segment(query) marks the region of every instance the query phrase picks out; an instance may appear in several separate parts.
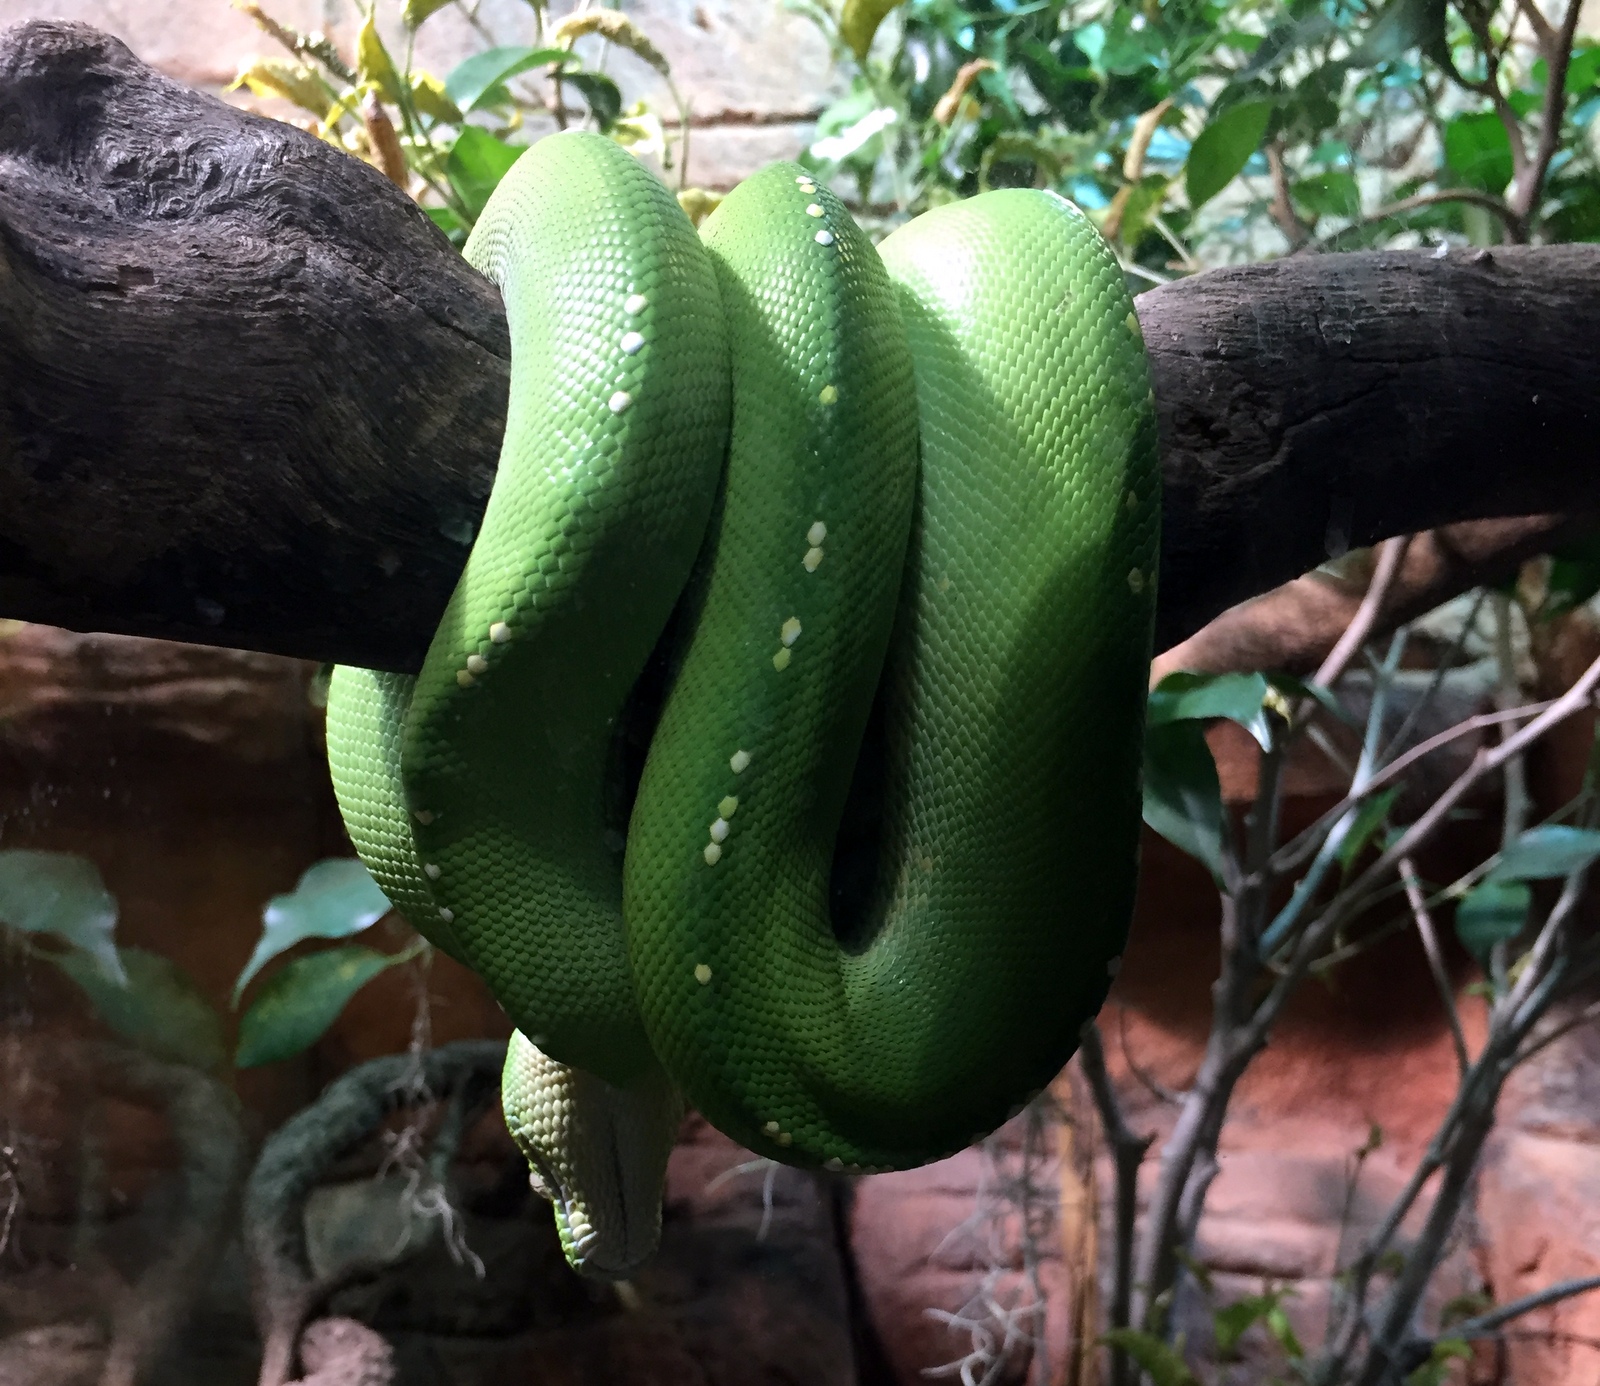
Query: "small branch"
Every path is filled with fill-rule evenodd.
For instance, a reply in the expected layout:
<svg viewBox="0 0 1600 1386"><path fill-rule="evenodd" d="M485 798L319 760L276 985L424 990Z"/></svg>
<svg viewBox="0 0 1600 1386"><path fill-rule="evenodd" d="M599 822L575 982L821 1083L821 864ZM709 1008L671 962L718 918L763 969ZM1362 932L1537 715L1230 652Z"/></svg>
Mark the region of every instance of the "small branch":
<svg viewBox="0 0 1600 1386"><path fill-rule="evenodd" d="M1464 1075L1470 1067L1470 1058L1454 995L1446 969L1432 919L1412 860L1407 857L1401 859L1399 866L1407 898L1428 963L1448 1018L1460 1073Z"/></svg>
<svg viewBox="0 0 1600 1386"><path fill-rule="evenodd" d="M1265 150L1273 191L1270 207L1270 214L1288 241L1291 252L1301 249L1311 238L1311 230L1299 217L1293 205L1288 174L1283 157L1284 146L1281 137L1269 143Z"/></svg>
<svg viewBox="0 0 1600 1386"><path fill-rule="evenodd" d="M1470 1340L1495 1336L1495 1332L1502 1324L1556 1302L1600 1289L1600 1275L1562 1281L1510 1302L1484 1314L1452 1326L1448 1331L1448 1336Z"/></svg>
<svg viewBox="0 0 1600 1386"><path fill-rule="evenodd" d="M1326 812L1295 839L1283 847L1272 862L1272 869L1279 874L1296 870L1315 849L1325 831L1352 808L1391 783L1415 763L1453 741L1477 731L1536 716L1554 706L1556 700L1548 700L1501 712L1477 714L1450 727L1412 748L1372 777L1359 792L1353 791Z"/></svg>
<svg viewBox="0 0 1600 1386"><path fill-rule="evenodd" d="M1410 541L1409 536L1402 536L1379 544L1373 574L1365 595L1353 619L1315 674L1313 681L1330 689L1369 638L1381 615L1384 603L1400 573Z"/></svg>
<svg viewBox="0 0 1600 1386"><path fill-rule="evenodd" d="M1547 68L1539 137L1533 157L1516 170L1508 200L1513 210L1527 223L1537 209L1551 162L1559 146L1566 105L1565 81L1583 0L1567 0L1567 7L1560 29L1553 34L1541 15L1535 30ZM1532 10L1531 0L1523 0L1527 10Z"/></svg>
<svg viewBox="0 0 1600 1386"><path fill-rule="evenodd" d="M1342 240L1356 232L1388 219L1431 206L1458 203L1480 207L1497 217L1504 225L1514 241L1520 243L1527 239L1526 219L1502 199L1491 194L1469 189L1440 189L1414 195L1383 206L1350 226L1341 228L1323 239L1316 248L1326 251L1334 249Z"/></svg>
<svg viewBox="0 0 1600 1386"><path fill-rule="evenodd" d="M444 1101L463 1088L465 1108L480 1112L496 1094L506 1046L501 1041L473 1040L443 1045L420 1056L420 1083L415 1081L418 1059L407 1052L365 1062L333 1082L316 1102L297 1114L267 1140L246 1185L242 1231L264 1351L258 1386L283 1386L291 1380L294 1356L304 1322L332 1287L317 1284L309 1266L304 1219L304 1201L323 1173L338 1157L377 1130L385 1116L422 1096Z"/></svg>
<svg viewBox="0 0 1600 1386"><path fill-rule="evenodd" d="M1100 1120L1112 1150L1115 1166L1113 1285L1108 1326L1115 1328L1129 1327L1132 1298L1132 1268L1137 1205L1137 1175L1154 1136L1137 1134L1128 1127L1106 1068L1102 1040L1095 1022L1086 1022L1080 1037L1080 1064L1088 1080ZM1131 1361L1121 1348L1112 1348L1111 1386L1132 1386Z"/></svg>

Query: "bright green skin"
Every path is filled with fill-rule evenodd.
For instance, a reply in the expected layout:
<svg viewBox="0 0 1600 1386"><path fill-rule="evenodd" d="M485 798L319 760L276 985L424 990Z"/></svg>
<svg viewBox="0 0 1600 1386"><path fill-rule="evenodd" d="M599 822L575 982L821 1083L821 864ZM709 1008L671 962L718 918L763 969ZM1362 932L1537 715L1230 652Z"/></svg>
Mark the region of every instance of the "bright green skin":
<svg viewBox="0 0 1600 1386"><path fill-rule="evenodd" d="M570 1260L592 1271L620 1275L638 1259L681 1094L737 1140L791 1164L899 1168L950 1153L991 1130L1058 1071L1105 994L1131 911L1139 818L1138 776L1159 514L1156 438L1142 343L1117 263L1081 214L1051 193L998 192L921 217L874 251L841 206L788 165L745 182L707 224L698 260L681 216L598 236L585 220L621 187L656 208L637 165L584 136L538 143L496 193L467 253L503 284L513 335L513 395L499 477L468 567L417 682L341 669L330 697L330 760L352 838L393 899L435 941L483 973L536 1050L514 1044L505 1081L508 1122L554 1194ZM704 553L674 623L673 678L618 861L613 730L622 701L661 630L704 534ZM619 419L639 468L600 468L615 491L596 506L588 454L568 455L558 440L610 436ZM621 358L616 303L653 273L646 349ZM842 815L853 838L880 830L837 880L848 946L836 942L829 878ZM564 568L550 568L551 535L587 529L597 510L614 526ZM872 756L878 797L850 791L875 692L881 688ZM727 418L731 361L732 429L724 488L705 531ZM637 1162L629 1195L602 1188L602 1166ZM619 417L605 406L621 368L635 403ZM564 1064L612 1086L592 1099ZM472 653L490 662L465 688L456 681ZM588 363L577 387L561 386L562 363Z"/></svg>

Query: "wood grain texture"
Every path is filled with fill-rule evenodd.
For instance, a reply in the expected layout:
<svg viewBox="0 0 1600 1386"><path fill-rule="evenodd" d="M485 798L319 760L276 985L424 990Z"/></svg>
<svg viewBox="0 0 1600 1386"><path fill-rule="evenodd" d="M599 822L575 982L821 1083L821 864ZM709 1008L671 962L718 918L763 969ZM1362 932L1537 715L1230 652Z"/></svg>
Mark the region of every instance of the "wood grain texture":
<svg viewBox="0 0 1600 1386"><path fill-rule="evenodd" d="M416 668L467 553L492 477L505 411L509 349L498 295L382 175L292 127L250 116L158 76L115 40L83 25L35 21L0 32L0 616L401 669ZM1328 255L1211 272L1145 293L1136 303L1150 353L1166 479L1158 648L1174 645L1230 605L1298 576L1331 555L1390 536L1475 519L1600 509L1600 245Z"/></svg>

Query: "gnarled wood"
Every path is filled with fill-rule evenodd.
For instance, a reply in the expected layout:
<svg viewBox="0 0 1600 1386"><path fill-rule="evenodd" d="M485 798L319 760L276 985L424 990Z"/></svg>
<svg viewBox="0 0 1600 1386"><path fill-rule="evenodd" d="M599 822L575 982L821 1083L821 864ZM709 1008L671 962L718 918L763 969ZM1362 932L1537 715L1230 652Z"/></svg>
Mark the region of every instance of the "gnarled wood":
<svg viewBox="0 0 1600 1386"><path fill-rule="evenodd" d="M376 172L292 127L249 116L152 73L115 40L82 25L35 21L0 33L0 616L398 668L415 669L460 569L490 485L505 411L508 347L498 298L411 203ZM1278 585L1347 547L1462 520L1600 508L1600 245L1476 252L1328 255L1212 272L1142 295L1137 305L1151 357L1167 484L1158 644L1171 646L1230 604Z"/></svg>

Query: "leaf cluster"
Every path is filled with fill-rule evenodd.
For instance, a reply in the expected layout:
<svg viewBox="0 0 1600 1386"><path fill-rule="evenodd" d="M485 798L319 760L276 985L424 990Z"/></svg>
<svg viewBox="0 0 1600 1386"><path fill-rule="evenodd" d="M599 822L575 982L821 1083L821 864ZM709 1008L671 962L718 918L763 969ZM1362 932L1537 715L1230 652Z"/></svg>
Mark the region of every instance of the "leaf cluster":
<svg viewBox="0 0 1600 1386"><path fill-rule="evenodd" d="M1089 212L1145 285L1204 266L1320 246L1348 249L1398 244L1600 239L1600 171L1593 131L1600 104L1600 45L1556 30L1531 3L1489 13L1475 0L1144 0L908 0L897 8L858 0L786 0L827 34L850 80L849 92L825 111L807 158L820 175L850 179L862 204L893 220L988 188L1020 184L1056 189ZM1566 67L1560 93L1546 92L1552 61ZM1553 149L1541 167L1540 140L1551 125ZM861 44L864 17L874 21L875 42Z"/></svg>

